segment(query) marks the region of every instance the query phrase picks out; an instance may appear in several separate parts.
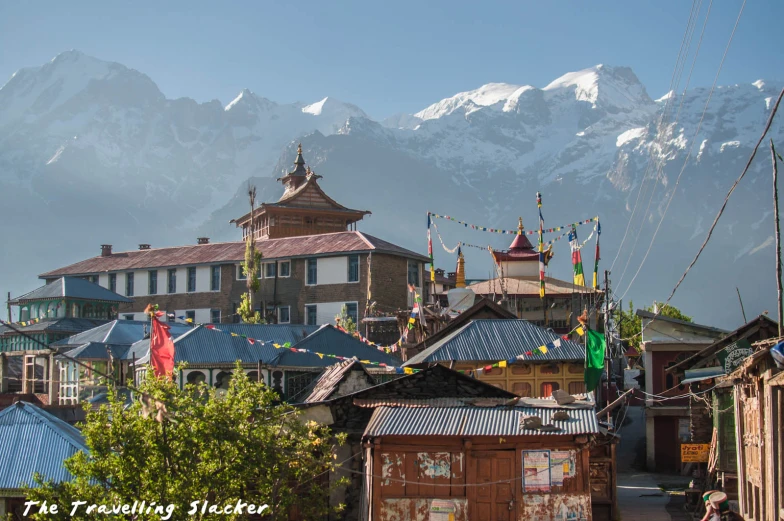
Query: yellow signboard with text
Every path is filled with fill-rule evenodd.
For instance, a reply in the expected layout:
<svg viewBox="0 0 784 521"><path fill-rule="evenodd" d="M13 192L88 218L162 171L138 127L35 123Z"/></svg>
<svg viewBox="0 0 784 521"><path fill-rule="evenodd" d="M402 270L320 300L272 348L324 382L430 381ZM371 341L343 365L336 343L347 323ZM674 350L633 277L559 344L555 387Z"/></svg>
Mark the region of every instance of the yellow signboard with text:
<svg viewBox="0 0 784 521"><path fill-rule="evenodd" d="M681 461L684 463L691 463L708 462L710 448L710 444L681 444Z"/></svg>

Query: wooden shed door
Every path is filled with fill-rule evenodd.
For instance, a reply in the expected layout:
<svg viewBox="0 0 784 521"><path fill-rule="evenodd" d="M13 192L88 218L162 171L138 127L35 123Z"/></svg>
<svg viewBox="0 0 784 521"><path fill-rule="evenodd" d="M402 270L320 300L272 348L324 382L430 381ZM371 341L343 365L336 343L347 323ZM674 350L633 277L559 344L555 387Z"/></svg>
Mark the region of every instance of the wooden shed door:
<svg viewBox="0 0 784 521"><path fill-rule="evenodd" d="M475 474L469 478L468 483L488 483L488 485L475 487L475 499L472 505L472 514L470 518L480 521L511 521L516 519L515 483L519 484L519 480L515 481L515 450L506 451L478 451L471 453L475 463L473 467ZM505 480L509 481L499 483Z"/></svg>

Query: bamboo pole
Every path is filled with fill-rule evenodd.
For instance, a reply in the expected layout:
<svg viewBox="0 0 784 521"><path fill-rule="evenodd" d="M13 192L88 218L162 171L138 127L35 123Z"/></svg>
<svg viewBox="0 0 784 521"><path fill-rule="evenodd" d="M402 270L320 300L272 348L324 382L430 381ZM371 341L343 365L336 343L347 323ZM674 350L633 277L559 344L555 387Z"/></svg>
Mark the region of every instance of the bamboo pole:
<svg viewBox="0 0 784 521"><path fill-rule="evenodd" d="M778 175L776 154L772 138L770 144L771 155L773 171L773 191L774 213L775 229L776 251L776 267L777 289L778 323L778 334L782 337L782 322L784 322L784 311L782 308L782 274L781 253L780 230L777 181Z"/></svg>

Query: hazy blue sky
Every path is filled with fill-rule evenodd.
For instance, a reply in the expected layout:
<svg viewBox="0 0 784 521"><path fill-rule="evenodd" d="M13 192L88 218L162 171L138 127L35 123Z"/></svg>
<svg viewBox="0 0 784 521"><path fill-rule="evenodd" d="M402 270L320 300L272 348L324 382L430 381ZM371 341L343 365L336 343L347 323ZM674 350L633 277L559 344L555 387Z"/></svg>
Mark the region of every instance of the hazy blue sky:
<svg viewBox="0 0 784 521"><path fill-rule="evenodd" d="M21 67L40 65L66 49L77 49L102 59L119 62L148 74L168 97L192 97L201 102L216 98L227 104L244 87L278 102L316 101L327 95L356 104L378 119L399 112L414 112L442 98L495 81L543 86L564 73L600 63L631 66L655 99L667 91L691 6L687 0L634 1L531 1L481 2L445 1L343 2L339 1L251 2L156 1L112 2L103 1L0 2L0 85ZM719 82L723 84L749 82L760 78L783 79L784 3L780 0L750 0L746 8ZM703 46L691 85L710 86L742 0L714 0ZM709 1L703 2L697 36Z"/></svg>

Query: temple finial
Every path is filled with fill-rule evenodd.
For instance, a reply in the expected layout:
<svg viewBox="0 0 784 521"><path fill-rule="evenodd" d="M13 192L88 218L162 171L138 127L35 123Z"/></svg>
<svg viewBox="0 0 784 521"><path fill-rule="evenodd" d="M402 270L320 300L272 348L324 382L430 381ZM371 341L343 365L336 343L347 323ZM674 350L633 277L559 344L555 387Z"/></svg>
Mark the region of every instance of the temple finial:
<svg viewBox="0 0 784 521"><path fill-rule="evenodd" d="M299 167L301 165L305 166L305 162L304 159L302 155L302 147L301 142L298 146L297 152L297 156L294 163L296 165Z"/></svg>
<svg viewBox="0 0 784 521"><path fill-rule="evenodd" d="M519 217L518 230L518 235L521 235L523 231L524 230L523 225L522 217Z"/></svg>

